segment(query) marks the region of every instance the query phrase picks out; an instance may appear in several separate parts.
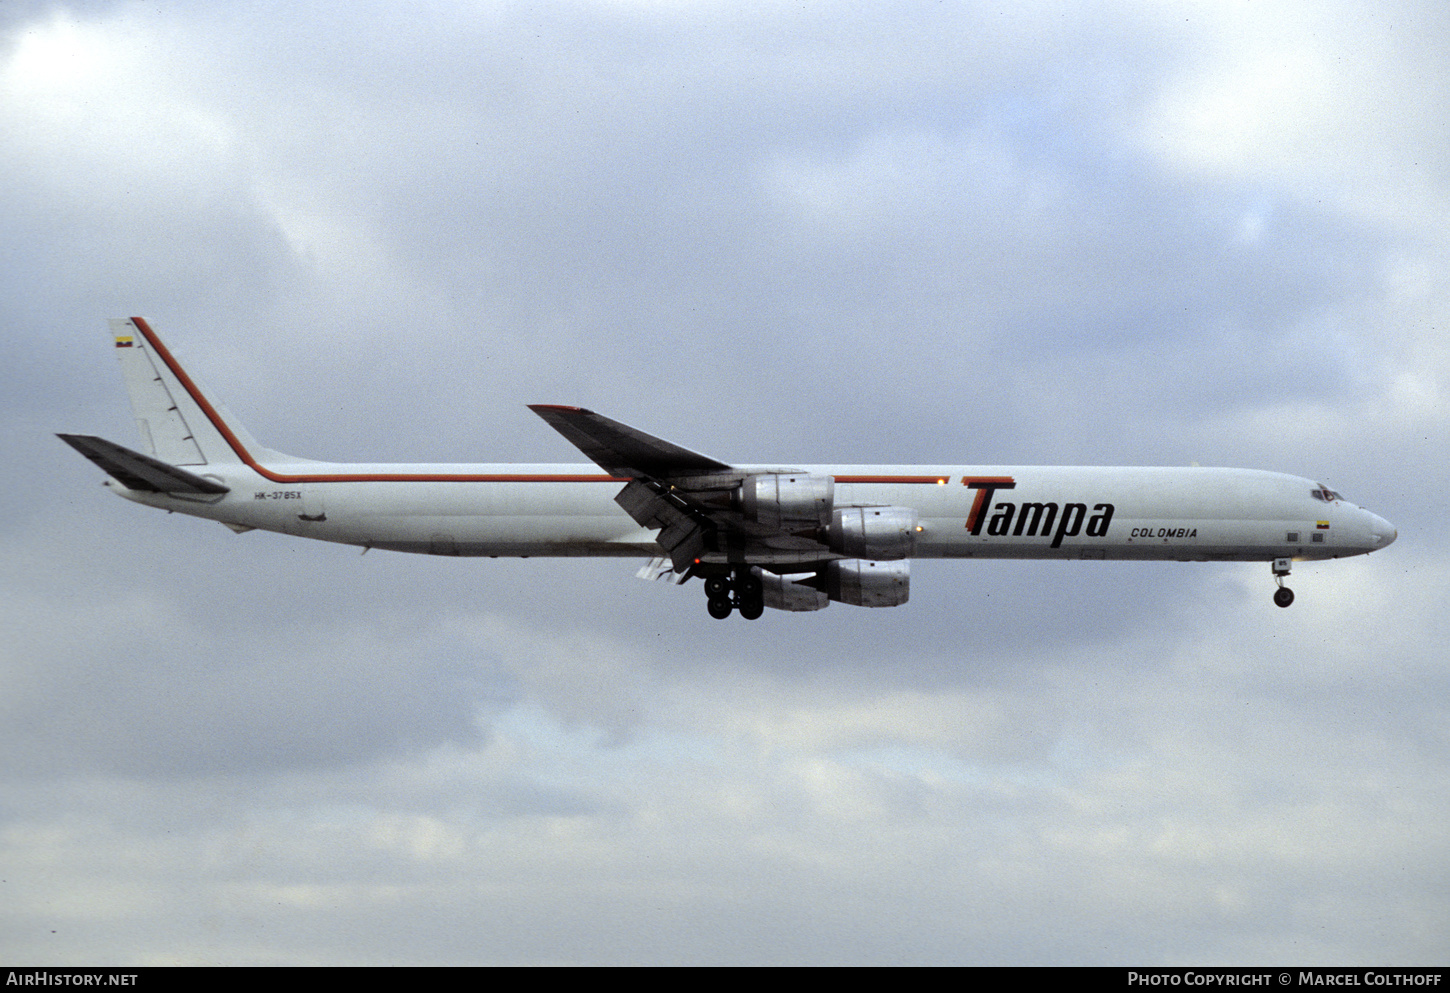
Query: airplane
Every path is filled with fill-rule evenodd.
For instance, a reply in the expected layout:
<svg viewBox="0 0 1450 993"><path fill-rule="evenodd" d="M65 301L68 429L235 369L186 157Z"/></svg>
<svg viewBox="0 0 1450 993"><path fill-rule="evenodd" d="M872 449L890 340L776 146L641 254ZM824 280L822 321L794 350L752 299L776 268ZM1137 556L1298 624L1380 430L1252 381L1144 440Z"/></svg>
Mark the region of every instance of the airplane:
<svg viewBox="0 0 1450 993"><path fill-rule="evenodd" d="M1260 470L1190 467L847 466L727 464L580 407L533 404L531 409L592 461L588 464L337 464L297 458L262 447L221 404L209 398L142 317L109 321L144 452L89 435L57 435L103 470L110 490L136 503L220 522L238 534L258 529L375 549L449 556L611 556L648 558L641 579L702 580L711 617L759 619L765 609L810 612L835 603L888 608L908 602L912 558L982 558L1270 562L1277 606L1289 607L1295 595L1284 583L1293 563L1366 554L1398 538L1392 524L1311 479Z"/></svg>

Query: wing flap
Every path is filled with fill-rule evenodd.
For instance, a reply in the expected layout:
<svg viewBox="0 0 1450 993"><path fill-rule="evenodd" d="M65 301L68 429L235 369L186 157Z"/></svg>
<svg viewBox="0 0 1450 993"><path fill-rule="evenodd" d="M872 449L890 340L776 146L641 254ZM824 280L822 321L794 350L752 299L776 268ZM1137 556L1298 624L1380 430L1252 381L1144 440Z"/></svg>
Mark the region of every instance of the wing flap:
<svg viewBox="0 0 1450 993"><path fill-rule="evenodd" d="M706 549L706 532L713 527L708 518L702 519L686 505L673 499L666 493L656 489L657 485L634 479L629 482L614 499L643 528L660 530L655 540L668 555L677 573L684 573Z"/></svg>
<svg viewBox="0 0 1450 993"><path fill-rule="evenodd" d="M229 488L217 482L193 474L177 467L95 436L57 434L60 438L129 489L141 491L215 496L229 492Z"/></svg>

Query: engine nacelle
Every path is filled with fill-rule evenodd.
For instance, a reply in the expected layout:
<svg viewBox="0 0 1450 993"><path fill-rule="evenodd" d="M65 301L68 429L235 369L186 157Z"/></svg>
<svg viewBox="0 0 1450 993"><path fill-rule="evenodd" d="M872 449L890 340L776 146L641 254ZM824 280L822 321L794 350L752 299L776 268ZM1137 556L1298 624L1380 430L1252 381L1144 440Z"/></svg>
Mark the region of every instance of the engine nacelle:
<svg viewBox="0 0 1450 993"><path fill-rule="evenodd" d="M746 477L737 492L739 508L746 517L766 526L790 531L825 527L830 523L834 496L834 479L830 476L819 476L801 473L767 473Z"/></svg>
<svg viewBox="0 0 1450 993"><path fill-rule="evenodd" d="M880 561L849 559L828 562L819 577L827 597L831 600L864 607L891 607L906 603L909 597L910 561Z"/></svg>
<svg viewBox="0 0 1450 993"><path fill-rule="evenodd" d="M829 605L828 595L819 589L793 581L791 577L770 573L755 567L752 571L759 577L762 583L765 606L773 609L798 612L822 610ZM813 575L799 578L814 579Z"/></svg>
<svg viewBox="0 0 1450 993"><path fill-rule="evenodd" d="M901 507L851 507L836 509L832 515L829 535L831 549L854 558L882 561L892 561L909 558L914 549L918 515L914 509Z"/></svg>

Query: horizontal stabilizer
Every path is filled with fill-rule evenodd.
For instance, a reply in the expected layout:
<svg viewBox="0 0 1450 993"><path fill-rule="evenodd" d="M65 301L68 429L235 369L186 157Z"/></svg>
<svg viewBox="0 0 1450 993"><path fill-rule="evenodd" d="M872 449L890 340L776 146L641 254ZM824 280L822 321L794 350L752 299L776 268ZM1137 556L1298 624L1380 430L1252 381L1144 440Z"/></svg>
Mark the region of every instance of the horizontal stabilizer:
<svg viewBox="0 0 1450 993"><path fill-rule="evenodd" d="M134 490L180 494L217 495L229 492L229 488L215 481L206 479L156 459L94 436L59 434L59 437L129 489Z"/></svg>
<svg viewBox="0 0 1450 993"><path fill-rule="evenodd" d="M627 478L649 477L659 479L681 476L729 471L730 466L658 438L583 408L555 405L529 405L531 409L597 464L616 477Z"/></svg>

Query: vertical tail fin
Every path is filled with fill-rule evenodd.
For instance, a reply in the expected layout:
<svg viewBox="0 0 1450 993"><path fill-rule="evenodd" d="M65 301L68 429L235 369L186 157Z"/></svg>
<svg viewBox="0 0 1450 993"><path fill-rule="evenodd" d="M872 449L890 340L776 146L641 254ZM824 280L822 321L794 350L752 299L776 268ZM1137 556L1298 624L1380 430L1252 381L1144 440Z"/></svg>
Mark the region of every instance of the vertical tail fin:
<svg viewBox="0 0 1450 993"><path fill-rule="evenodd" d="M251 462L254 456L276 455L262 448L220 404L211 403L143 318L134 317L109 320L131 405L147 452L170 465L203 465L212 463Z"/></svg>

